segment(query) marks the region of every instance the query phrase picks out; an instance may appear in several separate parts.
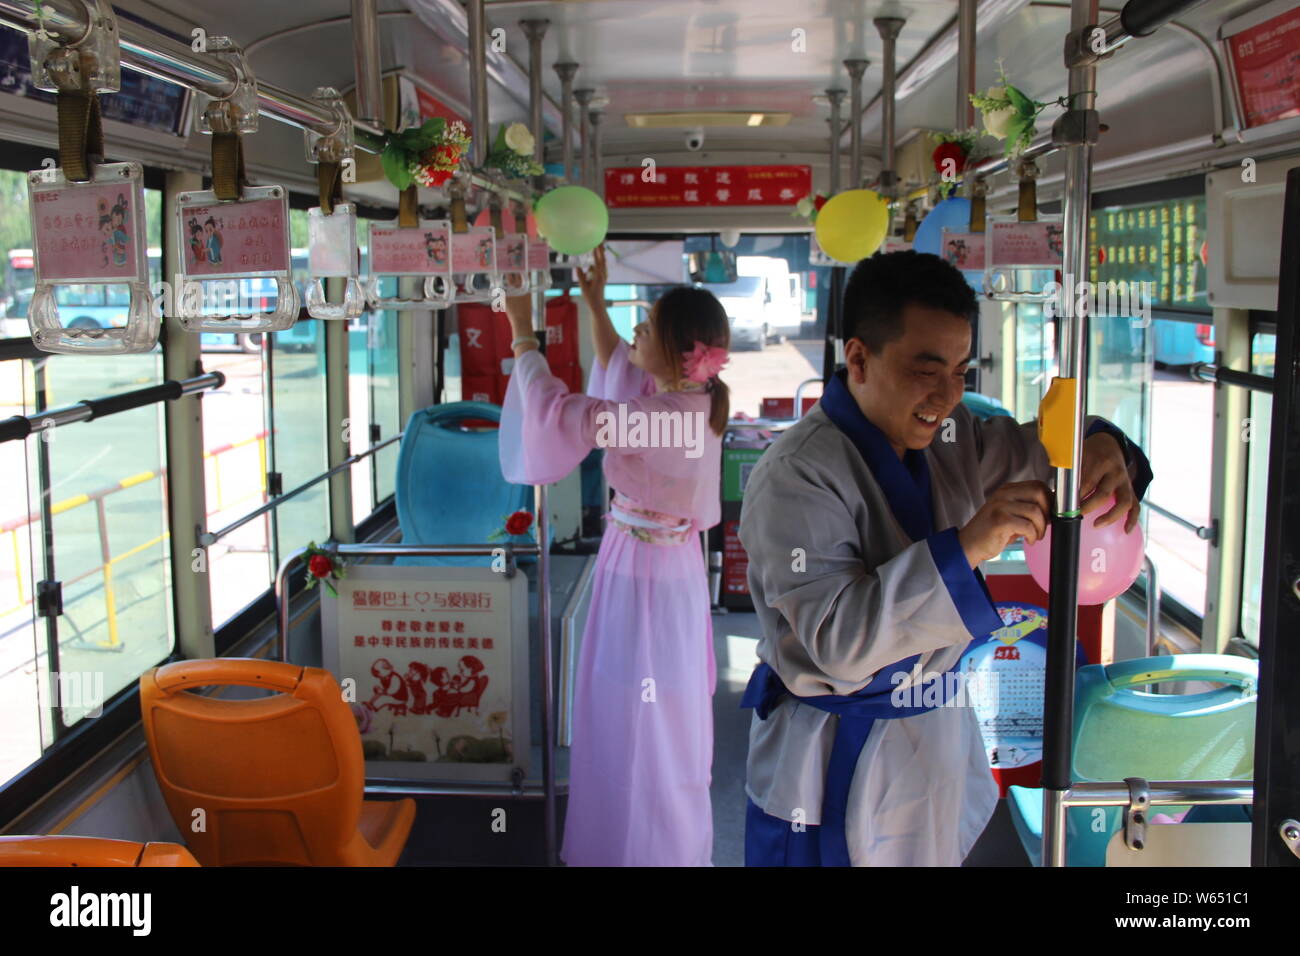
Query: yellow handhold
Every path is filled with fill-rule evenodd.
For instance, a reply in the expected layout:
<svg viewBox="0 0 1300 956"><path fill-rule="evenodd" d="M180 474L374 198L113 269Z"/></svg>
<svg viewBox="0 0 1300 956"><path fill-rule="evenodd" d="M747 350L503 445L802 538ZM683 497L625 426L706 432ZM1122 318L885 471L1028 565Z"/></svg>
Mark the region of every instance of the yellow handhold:
<svg viewBox="0 0 1300 956"><path fill-rule="evenodd" d="M1075 465L1073 460L1075 419L1074 415L1077 379L1055 377L1047 392L1040 401L1038 420L1039 439L1047 451L1050 464L1054 467L1073 469Z"/></svg>

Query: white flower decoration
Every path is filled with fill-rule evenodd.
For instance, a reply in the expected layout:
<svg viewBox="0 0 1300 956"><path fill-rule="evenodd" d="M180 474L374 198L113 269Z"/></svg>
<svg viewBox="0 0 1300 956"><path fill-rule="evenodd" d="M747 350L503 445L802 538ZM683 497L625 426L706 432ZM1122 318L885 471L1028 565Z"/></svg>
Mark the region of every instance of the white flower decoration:
<svg viewBox="0 0 1300 956"><path fill-rule="evenodd" d="M533 154L535 143L534 138L525 124L515 122L508 127L505 134L505 142L513 151L521 155L529 156Z"/></svg>

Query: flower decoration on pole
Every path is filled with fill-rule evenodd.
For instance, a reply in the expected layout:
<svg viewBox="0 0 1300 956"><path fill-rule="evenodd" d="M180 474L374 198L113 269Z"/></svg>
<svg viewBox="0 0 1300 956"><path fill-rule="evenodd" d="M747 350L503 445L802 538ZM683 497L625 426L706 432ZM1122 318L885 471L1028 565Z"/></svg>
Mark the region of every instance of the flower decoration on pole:
<svg viewBox="0 0 1300 956"><path fill-rule="evenodd" d="M1031 145L1036 120L1041 111L1054 104L1068 109L1070 97L1066 96L1050 102L1042 102L1031 99L1009 82L999 62L1000 83L990 87L985 94L970 94L970 102L981 112L985 131L996 138L1006 140L1004 155L1009 159L1013 159Z"/></svg>
<svg viewBox="0 0 1300 956"><path fill-rule="evenodd" d="M942 198L947 198L956 186L962 173L974 161L978 158L980 132L974 128L968 130L934 134L934 140L937 144L931 156L934 169L939 178L939 190Z"/></svg>
<svg viewBox="0 0 1300 956"><path fill-rule="evenodd" d="M414 185L438 187L444 184L457 170L472 141L464 124L458 120L449 123L443 118L436 117L425 121L421 126L400 132L386 134L381 155L382 166L389 181L400 191Z"/></svg>
<svg viewBox="0 0 1300 956"><path fill-rule="evenodd" d="M346 577L346 567L335 553L320 547L313 541L306 547L307 569L306 589L311 591L320 581L333 597L339 596L333 583Z"/></svg>
<svg viewBox="0 0 1300 956"><path fill-rule="evenodd" d="M490 541L505 538L512 538L526 536L528 540L532 541L531 529L534 521L532 513L526 510L519 510L503 518L503 526L487 536Z"/></svg>
<svg viewBox="0 0 1300 956"><path fill-rule="evenodd" d="M829 198L820 192L812 196L806 196L798 200L791 215L803 218L811 223L815 223L818 214Z"/></svg>
<svg viewBox="0 0 1300 956"><path fill-rule="evenodd" d="M507 126L502 124L485 164L487 168L498 170L509 178L522 178L543 174L544 168L533 160L535 142L533 135L523 123L516 122Z"/></svg>

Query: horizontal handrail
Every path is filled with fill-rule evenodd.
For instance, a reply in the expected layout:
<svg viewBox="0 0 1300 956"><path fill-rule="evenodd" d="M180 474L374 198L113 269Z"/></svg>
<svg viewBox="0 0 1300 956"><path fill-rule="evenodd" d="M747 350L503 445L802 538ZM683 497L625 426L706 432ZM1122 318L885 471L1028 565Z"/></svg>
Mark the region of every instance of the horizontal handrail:
<svg viewBox="0 0 1300 956"><path fill-rule="evenodd" d="M228 525L216 531L204 531L199 535L198 543L205 548L265 513L276 508L320 483L345 470L385 447L401 439L403 432L399 432L393 436L349 457L336 466L318 475L285 493L273 496L270 500Z"/></svg>
<svg viewBox="0 0 1300 956"><path fill-rule="evenodd" d="M488 544L475 545L471 544L423 545L417 544L336 544L326 549L341 556L399 557L404 556L475 556L492 555L503 550L510 565L516 556L541 555L541 548L537 545L519 545L506 542L498 545ZM289 625L289 592L287 581L289 570L306 552L307 548L300 548L286 556L277 571L274 586L277 614L279 660L287 661Z"/></svg>
<svg viewBox="0 0 1300 956"><path fill-rule="evenodd" d="M1152 782L1148 784L1149 804L1153 806L1198 805L1243 805L1253 803L1254 792L1253 781L1227 780L1223 781L1174 781ZM1075 782L1064 795L1061 802L1066 807L1104 806L1129 806L1132 796L1128 782Z"/></svg>
<svg viewBox="0 0 1300 956"><path fill-rule="evenodd" d="M236 88L237 78L232 66L213 57L193 51L189 45L123 18L117 21L122 65L142 73L219 98L229 96ZM75 42L86 34L90 22L87 5L76 0L0 0L0 25L30 34L41 28L60 41ZM323 135L330 135L338 131L339 119L332 108L258 80L257 85L259 113L282 122ZM359 132L382 140L384 130L352 118L352 126ZM378 152L377 145L359 135L356 145L371 152ZM36 14L38 4L41 10L40 19Z"/></svg>
<svg viewBox="0 0 1300 956"><path fill-rule="evenodd" d="M78 422L87 421L165 401L173 400L201 391L218 388L225 384L225 375L218 370L179 381L169 380L153 386L99 399L84 400L71 405L47 410L27 416L16 416L0 421L0 442L25 439L33 433Z"/></svg>
<svg viewBox="0 0 1300 956"><path fill-rule="evenodd" d="M1231 369L1212 363L1197 362L1190 365L1187 371L1193 380L1219 384L1232 385L1270 394L1274 392L1274 381L1272 377Z"/></svg>
<svg viewBox="0 0 1300 956"><path fill-rule="evenodd" d="M1148 500L1142 500L1141 505L1196 534L1198 538L1214 543L1216 536L1214 528L1198 525Z"/></svg>

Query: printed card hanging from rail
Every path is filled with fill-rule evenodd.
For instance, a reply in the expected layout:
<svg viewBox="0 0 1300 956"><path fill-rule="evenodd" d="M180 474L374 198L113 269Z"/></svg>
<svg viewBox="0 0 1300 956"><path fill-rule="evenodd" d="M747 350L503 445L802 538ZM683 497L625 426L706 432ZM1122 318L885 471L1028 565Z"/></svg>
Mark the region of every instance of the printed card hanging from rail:
<svg viewBox="0 0 1300 956"><path fill-rule="evenodd" d="M1045 288L1054 278L1050 275L1040 283L1033 274L1042 270L1060 271L1062 262L1064 235L1061 216L1041 218L1034 222L989 218L986 226L984 289L994 298L1031 300L1043 297Z"/></svg>
<svg viewBox="0 0 1300 956"><path fill-rule="evenodd" d="M325 666L335 674L358 722L369 776L469 782L503 782L528 773L530 749L527 611L527 580L521 572L509 577L490 568L404 567L357 565L337 585L338 598L322 595Z"/></svg>
<svg viewBox="0 0 1300 956"><path fill-rule="evenodd" d="M359 255L356 239L356 206L349 203L336 205L332 213L327 216L319 206L308 209L309 263L310 282L307 305L309 316L324 319L348 319L360 316L366 307L359 278ZM324 279L344 279L344 294L341 302L328 301Z"/></svg>
<svg viewBox="0 0 1300 956"><path fill-rule="evenodd" d="M277 331L289 328L298 317L301 301L292 275L287 194L281 186L245 187L240 200L221 202L212 191L182 193L178 196L176 212L178 244L177 255L182 265L176 309L184 326L191 331Z"/></svg>
<svg viewBox="0 0 1300 956"><path fill-rule="evenodd" d="M387 222L371 222L369 237L370 278L367 287L367 297L372 309L420 309L443 308L452 301L450 222L443 220L420 220L417 227L403 227L396 220ZM423 299L408 299L396 294L385 297L383 280L402 277L423 279Z"/></svg>
<svg viewBox="0 0 1300 956"><path fill-rule="evenodd" d="M67 181L60 169L46 168L28 174L29 210L32 231L35 284L27 314L34 344L42 351L68 353L95 352L112 354L149 351L156 344L160 322L150 294L142 167L137 163L114 163L95 166L89 183ZM129 305L123 308L123 325L64 328L56 295L57 287L68 285L127 285L130 293Z"/></svg>
<svg viewBox="0 0 1300 956"><path fill-rule="evenodd" d="M945 227L942 232L941 256L948 262L963 271L983 271L986 264L986 233L974 233Z"/></svg>
<svg viewBox="0 0 1300 956"><path fill-rule="evenodd" d="M451 258L456 287L455 301L482 302L491 301L493 290L502 288L496 258L496 241L494 228L487 227L472 227L465 233L452 233Z"/></svg>

